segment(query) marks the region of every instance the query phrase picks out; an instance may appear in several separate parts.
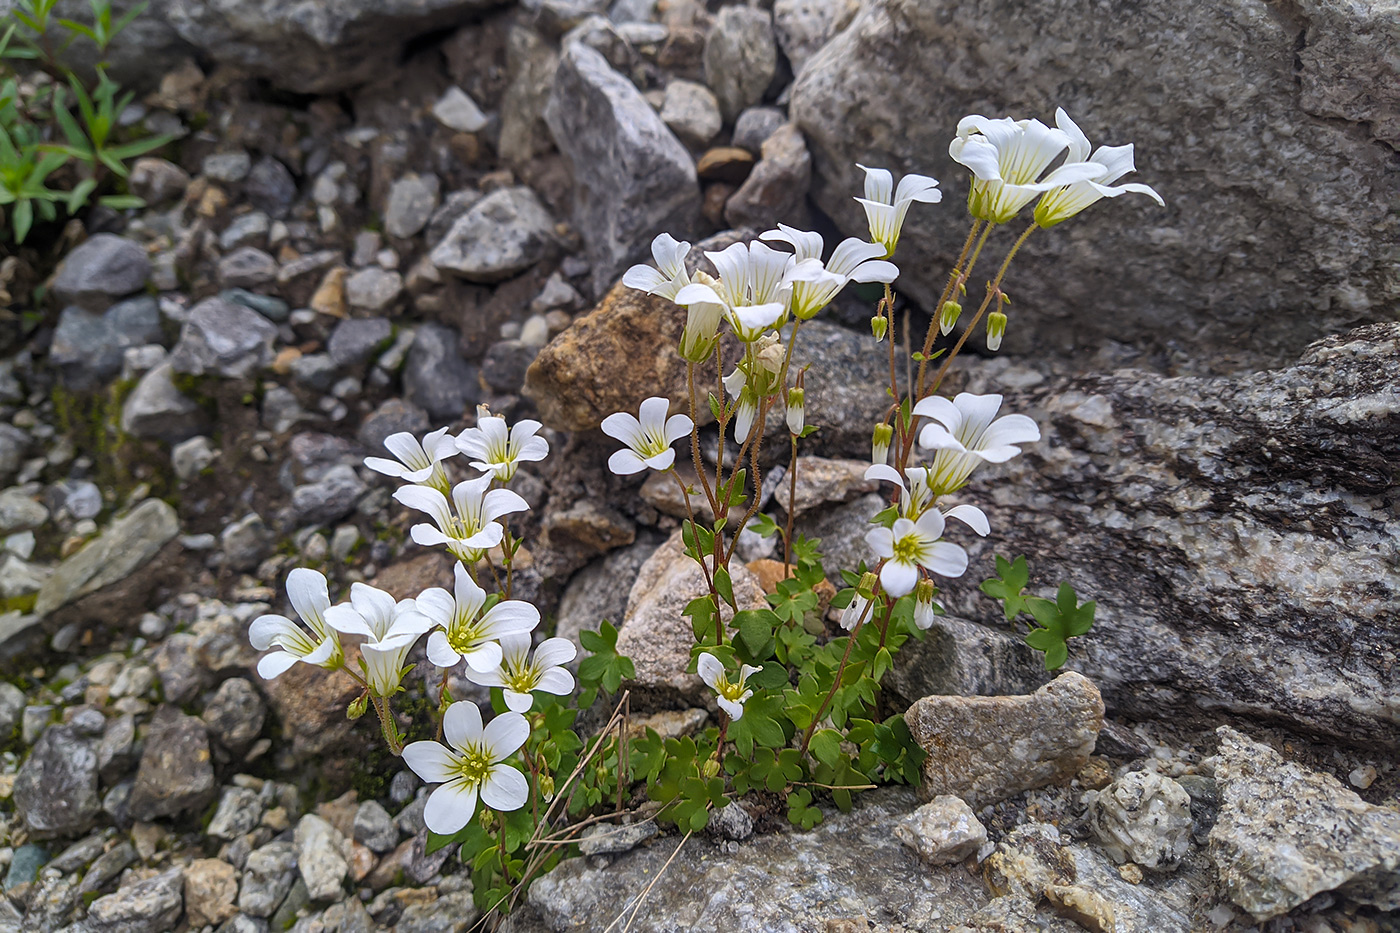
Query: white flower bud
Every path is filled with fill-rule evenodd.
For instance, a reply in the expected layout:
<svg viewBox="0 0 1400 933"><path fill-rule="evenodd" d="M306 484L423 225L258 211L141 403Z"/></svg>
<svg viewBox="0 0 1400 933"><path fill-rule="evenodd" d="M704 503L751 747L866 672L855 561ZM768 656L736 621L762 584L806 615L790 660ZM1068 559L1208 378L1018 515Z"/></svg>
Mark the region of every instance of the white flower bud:
<svg viewBox="0 0 1400 933"><path fill-rule="evenodd" d="M1000 348L1007 323L1007 316L999 311L994 311L988 314L986 324L986 342L989 350L996 351Z"/></svg>
<svg viewBox="0 0 1400 933"><path fill-rule="evenodd" d="M934 601L934 596L936 589L932 581L925 578L919 581L915 589L915 595L914 622L919 629L926 630L932 626L936 612L936 605Z"/></svg>
<svg viewBox="0 0 1400 933"><path fill-rule="evenodd" d="M962 312L962 307L958 302L950 300L944 303L941 309L939 325L941 335L947 335L953 330Z"/></svg>
<svg viewBox="0 0 1400 933"><path fill-rule="evenodd" d="M786 419L789 430L794 435L801 436L805 426L805 390L799 387L789 390L787 398L786 413Z"/></svg>
<svg viewBox="0 0 1400 933"><path fill-rule="evenodd" d="M875 426L872 439L872 463L886 463L888 459L889 449L893 439L893 427L885 423L880 423Z"/></svg>

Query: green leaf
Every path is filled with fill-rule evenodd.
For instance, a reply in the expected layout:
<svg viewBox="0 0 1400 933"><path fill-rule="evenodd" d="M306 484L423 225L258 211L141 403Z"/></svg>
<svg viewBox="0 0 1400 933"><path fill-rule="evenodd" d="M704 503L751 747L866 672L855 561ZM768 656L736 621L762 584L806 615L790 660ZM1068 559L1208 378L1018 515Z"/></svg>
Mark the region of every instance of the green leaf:
<svg viewBox="0 0 1400 933"><path fill-rule="evenodd" d="M731 579L726 567L720 566L715 568L713 579L716 590L730 607L737 608Z"/></svg>
<svg viewBox="0 0 1400 933"><path fill-rule="evenodd" d="M712 392L708 396L708 401L711 412L716 422L722 421L723 405Z"/></svg>
<svg viewBox="0 0 1400 933"><path fill-rule="evenodd" d="M832 767L840 756L841 733L831 729L822 729L814 733L808 748L817 760Z"/></svg>
<svg viewBox="0 0 1400 933"><path fill-rule="evenodd" d="M768 513L757 513L748 528L762 538L768 538L779 531L779 527L775 521Z"/></svg>
<svg viewBox="0 0 1400 933"><path fill-rule="evenodd" d="M731 625L739 631L742 640L752 653L757 653L765 646L771 637L774 626L780 619L770 610L745 610L735 613Z"/></svg>
<svg viewBox="0 0 1400 933"><path fill-rule="evenodd" d="M33 224L33 202L28 199L21 199L15 205L12 211L12 221L14 228L16 242L22 244Z"/></svg>
<svg viewBox="0 0 1400 933"><path fill-rule="evenodd" d="M980 588L985 594L1003 602L1003 610L1007 621L1011 620L1026 607L1026 601L1021 592L1030 580L1025 555L1018 556L1013 563L998 555L996 559L998 578L984 581Z"/></svg>
<svg viewBox="0 0 1400 933"><path fill-rule="evenodd" d="M1046 670L1056 670L1067 661L1067 640L1088 633L1093 624L1096 604L1093 600L1080 605L1073 587L1067 582L1061 584L1055 601L1034 597L1025 600L1027 608L1040 627L1032 630L1026 637L1027 644L1045 653L1044 663Z"/></svg>

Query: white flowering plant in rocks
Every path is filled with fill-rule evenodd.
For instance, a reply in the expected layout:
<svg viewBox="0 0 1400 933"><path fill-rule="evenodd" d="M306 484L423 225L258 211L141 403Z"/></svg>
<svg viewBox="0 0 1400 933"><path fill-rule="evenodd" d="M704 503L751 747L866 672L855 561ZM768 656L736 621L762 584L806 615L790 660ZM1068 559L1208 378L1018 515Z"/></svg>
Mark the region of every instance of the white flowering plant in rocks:
<svg viewBox="0 0 1400 933"><path fill-rule="evenodd" d="M894 340L895 253L907 211L942 202L935 179L863 167L869 239L846 238L828 254L821 235L784 225L706 256L714 272L686 265L691 246L663 233L652 245L657 267L635 265L622 281L687 309L678 353L688 366L686 399L651 398L603 420L600 430L619 444L607 464L619 477L664 473L677 486L687 514L680 535L708 590L685 607L693 641L688 670L712 693L715 723L698 734L664 739L653 730L629 738L626 681L636 675L608 621L579 639L589 655L571 670L577 648L565 638L542 638L540 610L514 595L523 542L509 526L530 504L511 487L522 464L543 461L551 449L538 421L510 423L482 408L465 432L392 435L367 467L403 483L392 498L426 517L409 528L412 541L454 557L453 579L405 600L358 581L334 604L325 578L311 569L295 568L286 583L297 618L262 615L249 628L262 677L277 678L301 662L351 677L362 691L346 712L355 719L374 709L387 745L431 789L424 813L431 850L454 844L473 873L475 901L489 917L510 911L532 879L574 850L583 826L644 808L689 834L705 827L714 812L753 792L784 802L790 822L807 829L822 819L817 796L849 809L853 792L885 782L916 782L923 755L900 715L882 715L881 684L901 646L931 628L940 612L938 581L968 572L967 535L995 535L986 514L973 503L944 504L978 472L1014 458L1041 436L1030 417L1004 412L1002 395L943 394L949 367L979 328L990 350L1000 346L1010 302L1001 286L1013 257L1034 231L1063 223L1101 200L1157 192L1137 183L1113 185L1132 168L1132 146L1092 148L1063 110L1053 128L1033 120L971 116L961 122L949 153L974 173L967 201L973 222L918 351ZM889 361L889 405L873 431L867 479L885 484L890 504L872 516L864 540L869 558L843 572L840 590L825 578L817 543L793 534L800 444L820 428L807 422L807 392L821 391L822 369L793 365L801 329L853 282L884 287L871 321L875 352ZM981 585L1011 619L1032 618L1026 639L1052 670L1066 662L1069 640L1090 630L1095 610L1065 583L1054 600L1023 595L1030 578L1025 559L996 558L997 576ZM950 347L934 347L963 320L960 301L995 230L1033 203L1031 223L1008 248L978 307ZM745 530L781 540L782 560L764 568L766 607L741 606L735 595L734 562ZM784 525L758 510L765 491L759 449L771 432L787 439L789 507ZM430 721L412 721L394 709L416 645L426 636L421 657L436 670L437 698ZM449 689L454 674L491 692L491 715ZM579 729L579 713L616 694L602 728ZM714 456L704 456L699 420L704 405L717 425ZM695 382L700 366L713 365L719 379L703 397ZM725 350L736 341L742 352L726 365ZM902 389L895 373L918 368ZM689 441L688 459L674 445Z"/></svg>
<svg viewBox="0 0 1400 933"><path fill-rule="evenodd" d="M686 265L692 247L664 233L652 245L658 269L643 264L628 270L623 283L683 306L688 318L677 352L689 367L685 399L648 398L637 411L612 414L602 429L625 444L610 464L619 475L653 470L671 476L685 504L684 545L701 570L709 592L687 605L694 638L690 668L713 693L718 725L695 738L640 740L649 797L661 806L659 816L690 832L705 827L712 812L754 789L783 794L791 822L808 828L821 818L813 800L821 793L845 809L854 790L884 782L917 781L922 754L899 715L881 717L881 682L902 644L930 629L939 613L939 580L961 577L970 569L965 536L995 534L986 514L973 503L944 504L980 471L1007 462L1041 439L1034 420L1005 410L1001 394L943 393L950 367L971 338L980 332L990 351L1000 349L1011 301L1002 285L1013 258L1035 231L1060 225L1101 200L1132 192L1162 201L1147 185L1119 182L1133 167L1132 146L1094 148L1062 109L1054 123L972 115L960 121L948 152L973 174L966 202L973 223L919 348L895 346L893 285L900 274L895 255L907 214L940 204L944 193L933 178L863 166L868 239L849 237L829 252L820 234L783 225L704 256L708 263ZM775 434L786 435L789 503L797 496L800 443L819 428L807 422L807 393L821 392L822 371L793 364L802 328L852 283L884 285L871 324L877 352L889 362L889 408L872 430L870 480L886 484L890 505L871 517L866 561L844 572L839 593L824 577L816 542L794 535L792 505L783 524L757 510L764 493L759 448ZM1007 619L1029 616L1028 642L1053 670L1067 661L1069 640L1090 630L1095 608L1063 584L1055 601L1022 594L1030 579L1024 558L997 558L997 573L981 589L1001 602ZM766 608L743 606L734 597L734 561L744 530L782 539L780 567L752 568L769 581ZM1010 243L969 319L960 304L995 233L1025 212L1030 222ZM719 430L716 449L703 451L698 423L706 405ZM713 391L697 388L697 372L712 365L719 375ZM691 457L675 453L673 444L688 435ZM785 430L769 430L770 415L782 411ZM724 357L736 341L739 359ZM739 449L729 460L729 438Z"/></svg>

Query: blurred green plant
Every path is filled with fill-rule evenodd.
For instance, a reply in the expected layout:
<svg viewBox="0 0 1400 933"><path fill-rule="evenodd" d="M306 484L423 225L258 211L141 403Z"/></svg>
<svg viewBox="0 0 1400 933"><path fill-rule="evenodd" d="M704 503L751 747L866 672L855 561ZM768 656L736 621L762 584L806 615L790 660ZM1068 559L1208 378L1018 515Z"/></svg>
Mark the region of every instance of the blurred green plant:
<svg viewBox="0 0 1400 933"><path fill-rule="evenodd" d="M23 243L37 221L54 221L61 206L70 217L96 197L96 202L116 210L144 206L142 200L120 190L129 174L127 163L172 141L172 136L123 139L118 120L135 98L107 75L105 55L112 40L146 8L142 3L115 20L109 0L89 0L92 16L91 24L53 15L58 0L18 0L6 23L0 23L0 213L0 239ZM79 40L91 42L100 56L89 77L64 64L63 54ZM22 73L16 65L31 61L33 66Z"/></svg>

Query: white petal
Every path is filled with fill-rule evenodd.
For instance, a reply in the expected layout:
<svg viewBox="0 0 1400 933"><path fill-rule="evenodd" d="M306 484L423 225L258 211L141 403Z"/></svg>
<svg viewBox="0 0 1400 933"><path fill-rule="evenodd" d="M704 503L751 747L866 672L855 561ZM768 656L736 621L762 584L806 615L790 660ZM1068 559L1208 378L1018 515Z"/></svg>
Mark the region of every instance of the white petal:
<svg viewBox="0 0 1400 933"><path fill-rule="evenodd" d="M526 741L530 732L529 724L521 714L508 712L499 715L486 725L482 741L493 761L500 761L515 753Z"/></svg>
<svg viewBox="0 0 1400 933"><path fill-rule="evenodd" d="M889 529L884 527L877 527L867 532L866 537L867 544L878 558L889 558L893 556L894 533Z"/></svg>
<svg viewBox="0 0 1400 933"><path fill-rule="evenodd" d="M913 410L913 415L929 418L942 424L951 432L956 432L961 424L963 416L957 405L952 401L941 396L930 396L918 401Z"/></svg>
<svg viewBox="0 0 1400 933"><path fill-rule="evenodd" d="M384 445L398 460L411 469L420 469L429 464L429 459L421 446L410 432L398 432L388 436L384 441Z"/></svg>
<svg viewBox="0 0 1400 933"><path fill-rule="evenodd" d="M529 510L529 504L524 498L514 491L507 489L495 489L486 493L482 500L482 518L486 521L491 521L504 515Z"/></svg>
<svg viewBox="0 0 1400 933"><path fill-rule="evenodd" d="M702 303L727 305L727 301L710 286L699 283L693 283L680 289L673 300L677 305L689 305Z"/></svg>
<svg viewBox="0 0 1400 933"><path fill-rule="evenodd" d="M943 535L945 522L942 513L935 509L930 509L911 525L905 525L906 533L916 531L923 537L930 540L936 540ZM907 519L900 519L896 524L896 537L900 536L900 523L910 521Z"/></svg>
<svg viewBox="0 0 1400 933"><path fill-rule="evenodd" d="M393 498L405 506L427 513L441 528L450 524L451 517L447 498L438 490L428 486L403 486L394 493Z"/></svg>
<svg viewBox="0 0 1400 933"><path fill-rule="evenodd" d="M450 647L446 634L442 631L434 631L429 637L427 645L427 655L431 663L440 668L446 669L456 666L462 659L460 655Z"/></svg>
<svg viewBox="0 0 1400 933"><path fill-rule="evenodd" d="M299 660L297 656L285 651L278 651L267 654L258 661L257 670L260 676L266 680L272 680L289 669Z"/></svg>
<svg viewBox="0 0 1400 933"><path fill-rule="evenodd" d="M324 615L326 623L332 628L345 634L355 634L375 638L378 633L371 627L357 610L350 604L343 603L328 608Z"/></svg>
<svg viewBox="0 0 1400 933"><path fill-rule="evenodd" d="M488 670L479 671L469 666L464 673L469 682L482 686L491 687L505 687L506 683L500 672L498 661L497 666Z"/></svg>
<svg viewBox="0 0 1400 933"><path fill-rule="evenodd" d="M501 645L494 641L487 641L474 646L465 652L464 657L471 671L484 673L496 671L500 666L502 659Z"/></svg>
<svg viewBox="0 0 1400 933"><path fill-rule="evenodd" d="M985 536L989 534L990 528L988 520L984 512L978 507L968 504L963 504L954 507L944 513L944 519L951 519L955 518L969 526L980 536Z"/></svg>
<svg viewBox="0 0 1400 933"><path fill-rule="evenodd" d="M646 463L630 448L624 448L613 453L610 457L608 463L610 471L617 475L631 475L647 469Z"/></svg>
<svg viewBox="0 0 1400 933"><path fill-rule="evenodd" d="M441 587L431 587L421 592L415 601L418 611L432 619L438 625L447 626L452 619L456 608L456 602L451 594Z"/></svg>
<svg viewBox="0 0 1400 933"><path fill-rule="evenodd" d="M368 457L364 459L364 464L370 469L385 475L397 478L402 478L408 472L402 464L396 461L378 457Z"/></svg>
<svg viewBox="0 0 1400 933"><path fill-rule="evenodd" d="M443 722L444 736L450 746L464 750L469 745L479 742L483 731L481 714L475 703L468 701L459 701L451 704L444 715Z"/></svg>
<svg viewBox="0 0 1400 933"><path fill-rule="evenodd" d="M912 592L918 582L918 573L916 567L912 564L896 560L887 560L880 574L880 579L884 589L890 596L900 597Z"/></svg>
<svg viewBox="0 0 1400 933"><path fill-rule="evenodd" d="M649 292L668 281L668 278L650 266L643 264L631 266L622 277L623 284L631 288Z"/></svg>
<svg viewBox="0 0 1400 933"><path fill-rule="evenodd" d="M938 190L938 181L928 176L911 173L905 175L900 181L894 195L894 203L913 201L924 203L940 203L942 196L942 192Z"/></svg>
<svg viewBox="0 0 1400 933"><path fill-rule="evenodd" d="M967 554L963 548L950 542L941 541L934 544L922 562L924 567L934 573L947 577L959 577L965 572L968 562Z"/></svg>
<svg viewBox="0 0 1400 933"><path fill-rule="evenodd" d="M330 605L326 578L319 572L306 568L296 568L289 573L286 586L289 600L300 617L312 625L320 625L323 611Z"/></svg>
<svg viewBox="0 0 1400 933"><path fill-rule="evenodd" d="M653 396L642 401L639 408L638 422L643 432L650 433L654 432L660 433L664 428L670 405L669 399Z"/></svg>
<svg viewBox="0 0 1400 933"><path fill-rule="evenodd" d="M424 783L435 784L451 781L456 772L456 756L447 748L435 741L416 741L404 747L402 754L403 760Z"/></svg>
<svg viewBox="0 0 1400 933"><path fill-rule="evenodd" d="M712 654L706 652L701 654L697 660L697 672L704 683L712 689L715 689L720 677L724 675L724 668L721 662Z"/></svg>
<svg viewBox="0 0 1400 933"><path fill-rule="evenodd" d="M575 679L569 671L562 667L555 667L544 671L534 689L547 693L560 696L567 696L573 693L575 686Z"/></svg>
<svg viewBox="0 0 1400 933"><path fill-rule="evenodd" d="M475 816L478 793L477 786L458 779L442 785L432 792L423 811L425 825L432 831L440 835L451 835L462 829Z"/></svg>
<svg viewBox="0 0 1400 933"><path fill-rule="evenodd" d="M444 544L450 540L438 527L424 523L411 526L410 535L413 541L422 546L436 546Z"/></svg>
<svg viewBox="0 0 1400 933"><path fill-rule="evenodd" d="M886 463L873 464L866 469L863 477L867 480L875 480L891 482L898 486L902 493L905 489L905 484L903 479L895 468Z"/></svg>
<svg viewBox="0 0 1400 933"><path fill-rule="evenodd" d="M893 191L893 176L888 170L881 168L871 168L857 163L858 167L865 171L864 194L867 199L878 202L892 203Z"/></svg>
<svg viewBox="0 0 1400 933"><path fill-rule="evenodd" d="M645 466L651 469L662 471L670 468L674 462L676 455L674 449L668 449L654 456L643 459L642 461Z"/></svg>
<svg viewBox="0 0 1400 933"><path fill-rule="evenodd" d="M981 437L981 446L993 447L1034 442L1042 438L1037 424L1028 416L1016 414L1003 416L991 423Z"/></svg>
<svg viewBox="0 0 1400 933"><path fill-rule="evenodd" d="M516 633L530 632L538 626L540 619L540 612L533 604L520 600L506 600L495 605L480 621L480 627L492 637L508 637Z"/></svg>
<svg viewBox="0 0 1400 933"><path fill-rule="evenodd" d="M640 443L642 436L641 427L636 417L627 412L616 412L604 418L600 425L601 430L607 435L621 441L631 447L636 446Z"/></svg>
<svg viewBox="0 0 1400 933"><path fill-rule="evenodd" d="M249 628L249 638L253 648L259 651L268 650L279 636L297 637L306 635L303 630L291 620L279 615L263 615L254 619Z"/></svg>
<svg viewBox="0 0 1400 933"><path fill-rule="evenodd" d="M742 718L744 709L743 704L730 700L720 695L717 699L718 704L725 712L729 717L731 721L738 721Z"/></svg>
<svg viewBox="0 0 1400 933"><path fill-rule="evenodd" d="M528 713L532 709L534 702L533 693L521 693L507 685L503 691L503 698L510 712L518 714Z"/></svg>
<svg viewBox="0 0 1400 933"><path fill-rule="evenodd" d="M529 786L526 777L517 769L508 765L493 768L483 783L480 790L481 800L487 805L498 811L508 812L519 809L525 805L529 798Z"/></svg>
<svg viewBox="0 0 1400 933"><path fill-rule="evenodd" d="M567 663L576 657L577 649L569 639L560 637L554 637L544 640L535 651L534 664L539 669L554 667Z"/></svg>
<svg viewBox="0 0 1400 933"><path fill-rule="evenodd" d="M676 414L666 420L663 436L668 445L676 440L691 433L694 425L692 419L684 414Z"/></svg>

